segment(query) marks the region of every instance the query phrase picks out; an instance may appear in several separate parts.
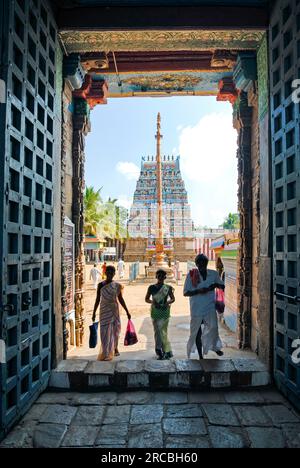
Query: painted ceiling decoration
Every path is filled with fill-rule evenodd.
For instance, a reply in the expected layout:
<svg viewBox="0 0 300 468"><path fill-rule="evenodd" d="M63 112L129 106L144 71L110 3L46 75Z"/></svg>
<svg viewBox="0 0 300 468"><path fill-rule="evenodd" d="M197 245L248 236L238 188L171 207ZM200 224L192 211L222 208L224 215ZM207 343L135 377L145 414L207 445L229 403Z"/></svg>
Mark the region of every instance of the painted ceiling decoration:
<svg viewBox="0 0 300 468"><path fill-rule="evenodd" d="M161 91L159 90L171 91L175 90L176 91L192 90L196 88L199 84L202 78L189 74L184 74L178 75L170 73L165 74L149 76L137 77L126 78L122 80L122 83L144 91L150 90L151 91Z"/></svg>
<svg viewBox="0 0 300 468"><path fill-rule="evenodd" d="M120 73L172 71L225 71L232 70L237 60L237 51L215 50L217 51L188 51L154 52L119 52L106 54L101 52L84 54L81 55L81 64L85 71L89 73L102 74L116 73L116 66Z"/></svg>
<svg viewBox="0 0 300 468"><path fill-rule="evenodd" d="M102 75L104 76L96 75L92 78L101 82L105 79L109 92L109 97L149 96L192 95L194 96L209 95L217 96L219 92L219 82L225 78L232 79L232 72L221 73L217 72L172 72L162 72L160 73L139 73L120 75L114 74Z"/></svg>
<svg viewBox="0 0 300 468"><path fill-rule="evenodd" d="M187 51L196 50L200 51L220 49L239 50L244 50L257 49L263 38L263 32L250 30L213 31L207 30L188 31L178 30L167 31L155 30L141 31L60 31L60 37L68 53L78 53L82 54L92 52L102 52L107 53L111 51L117 52L160 51L174 51L183 50Z"/></svg>
<svg viewBox="0 0 300 468"><path fill-rule="evenodd" d="M238 55L242 52L256 51L264 38L264 30L257 28L240 29L236 28L208 29L194 28L186 29L178 27L168 29L152 28L124 29L102 27L93 29L82 27L76 30L70 20L70 25L60 30L60 37L70 58L74 55L80 60L81 66L90 78L86 79L85 86L82 91L88 95L91 107L98 103L106 104L108 97L149 96L194 95L214 95L220 100L229 100L232 104L238 96L232 80L233 71L236 66ZM81 1L75 5L88 6L85 2Z"/></svg>

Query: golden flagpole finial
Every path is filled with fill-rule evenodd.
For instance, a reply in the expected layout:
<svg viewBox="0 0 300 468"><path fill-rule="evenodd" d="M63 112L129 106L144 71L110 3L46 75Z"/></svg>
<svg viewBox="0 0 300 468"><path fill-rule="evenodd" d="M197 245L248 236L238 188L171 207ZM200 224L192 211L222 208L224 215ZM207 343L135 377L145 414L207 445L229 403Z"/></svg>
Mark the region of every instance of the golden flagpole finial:
<svg viewBox="0 0 300 468"><path fill-rule="evenodd" d="M163 137L160 132L161 130L161 115L162 114L158 113L157 118L157 130L156 139L160 140Z"/></svg>

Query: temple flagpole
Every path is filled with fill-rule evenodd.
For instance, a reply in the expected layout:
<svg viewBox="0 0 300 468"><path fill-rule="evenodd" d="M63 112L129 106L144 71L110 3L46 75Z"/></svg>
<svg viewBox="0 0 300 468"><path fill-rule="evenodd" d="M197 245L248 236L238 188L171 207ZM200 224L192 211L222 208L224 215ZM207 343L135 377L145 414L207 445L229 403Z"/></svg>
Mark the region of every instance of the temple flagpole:
<svg viewBox="0 0 300 468"><path fill-rule="evenodd" d="M158 266L164 264L164 244L163 221L163 212L162 181L162 176L161 153L161 141L163 137L161 134L161 118L160 113L158 113L157 120L157 134L156 132L157 148L156 160L157 168L157 227L156 250L156 263Z"/></svg>

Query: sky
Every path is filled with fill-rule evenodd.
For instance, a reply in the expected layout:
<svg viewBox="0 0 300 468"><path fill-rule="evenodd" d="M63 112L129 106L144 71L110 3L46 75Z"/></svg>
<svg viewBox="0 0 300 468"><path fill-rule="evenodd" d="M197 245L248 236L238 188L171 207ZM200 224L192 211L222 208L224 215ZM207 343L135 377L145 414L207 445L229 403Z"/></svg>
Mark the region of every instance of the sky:
<svg viewBox="0 0 300 468"><path fill-rule="evenodd" d="M118 199L118 204L129 209L132 202L133 196L140 170L142 156L156 155L156 142L155 138L157 113L161 113L161 129L164 137L162 143L162 154L181 156L181 170L187 191L193 219L196 226L218 227L230 212L237 212L237 161L236 157L237 141L237 134L232 125L232 108L229 103L217 102L215 97L188 97L142 98L110 98L107 105L97 106L91 113L92 130L86 140L86 185L98 189L102 187L102 195L105 201L109 197Z"/></svg>

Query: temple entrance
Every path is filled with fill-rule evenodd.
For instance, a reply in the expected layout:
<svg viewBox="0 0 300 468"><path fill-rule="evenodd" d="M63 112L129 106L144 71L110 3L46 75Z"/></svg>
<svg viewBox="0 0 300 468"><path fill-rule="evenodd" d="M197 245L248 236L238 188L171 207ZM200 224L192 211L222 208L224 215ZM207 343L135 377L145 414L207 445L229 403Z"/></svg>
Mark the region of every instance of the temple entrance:
<svg viewBox="0 0 300 468"><path fill-rule="evenodd" d="M88 255L84 255L83 225L84 221L84 164L85 160L84 141L90 130L91 113L97 104L101 110L108 102L108 98L176 96L213 96L220 102L228 101L232 105L233 125L238 134L238 147L237 152L239 185L238 189L240 224L239 231L230 238L224 236L220 244L227 252L228 280L230 293L231 310L225 320L226 324L237 332L237 348L255 351L267 363L270 358L270 320L262 320L258 312L262 298L266 299L270 293L266 287L262 293L259 280L260 234L260 202L261 181L259 171L260 146L259 141L260 130L259 121L266 119L267 104L263 101L259 109L259 90L256 83L264 83L267 71L266 40L262 31L248 33L246 41L237 33L230 38L231 46L239 44L242 51L215 50L195 53L201 42L196 47L193 42L187 46L191 52L184 55L177 49L175 37L171 39L175 53L152 50L152 37L148 37L148 42L136 42L132 52L125 52L129 42L137 38L131 34L125 41L122 35L113 43L115 51L107 54L98 52L91 54L80 40L76 45L69 33L63 34L65 45L73 52L76 47L81 55L77 58L72 54L65 62L66 76L64 94L65 105L64 122L64 139L70 141L73 134L73 154L65 152L65 158L73 158L73 174L63 171L63 176L70 180L65 188L72 185L72 190L65 195L69 201L65 206L73 219L75 226L75 252L76 268L75 285L76 341L77 347L83 347L85 320L84 289L85 260L95 259L95 251ZM121 255L128 261L150 261L151 248L156 249L157 238L151 238L151 232L143 237L138 235L136 240L128 239ZM159 243L166 251L170 249L169 259L171 268L175 250L180 248L180 242L176 246L174 237L172 246L168 246L168 236ZM79 69L82 74L81 89L71 73L76 61L77 79ZM184 261L192 261L197 250L191 237L190 257ZM150 173L152 160L143 161L145 174ZM171 48L167 37L161 47ZM264 277L270 281L270 263L269 270L264 272ZM257 48L259 52L261 67L257 67ZM74 98L72 112L68 104L70 98ZM68 345L65 339L64 355L66 358ZM235 251L237 263L230 261ZM220 249L217 244L215 255L220 255ZM216 40L221 48L221 38L217 36ZM140 216L140 209L135 210L136 215ZM157 220L152 223L155 231ZM105 40L113 40L108 34ZM147 217L147 222L151 217L151 210ZM188 65L191 72L185 71Z"/></svg>

